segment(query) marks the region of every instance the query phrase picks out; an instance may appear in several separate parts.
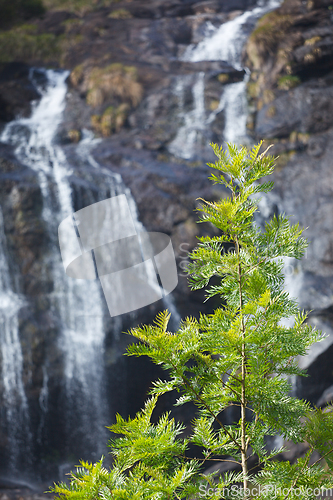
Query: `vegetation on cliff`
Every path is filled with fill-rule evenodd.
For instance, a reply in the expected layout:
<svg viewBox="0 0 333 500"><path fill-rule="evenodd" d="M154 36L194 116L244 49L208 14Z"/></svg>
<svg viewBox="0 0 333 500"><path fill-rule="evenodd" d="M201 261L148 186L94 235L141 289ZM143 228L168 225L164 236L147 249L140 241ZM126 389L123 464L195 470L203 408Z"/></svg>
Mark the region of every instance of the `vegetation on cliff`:
<svg viewBox="0 0 333 500"><path fill-rule="evenodd" d="M82 17L92 11L99 10L117 4L119 0L14 0L10 2L6 0L0 0L0 38L1 47L0 62L23 61L27 63L52 64L62 66L66 64L66 57L73 47L84 40L82 35L76 33L75 27L83 22ZM79 16L63 20L50 34L40 21L44 14L63 10L68 15ZM124 19L132 16L124 9L114 9L109 15L115 19Z"/></svg>
<svg viewBox="0 0 333 500"><path fill-rule="evenodd" d="M102 7L107 7L117 3L121 0L10 0L0 0L0 29L9 27L14 24L19 24L33 17L39 16L48 11L63 10L77 14L82 15L90 11L98 9Z"/></svg>
<svg viewBox="0 0 333 500"><path fill-rule="evenodd" d="M119 132L124 125L131 110L137 107L143 96L143 86L138 80L137 69L133 66L129 66L118 63L109 64L103 67L92 66L88 64L81 64L75 67L71 73L70 77L72 85L80 90L80 92L86 96L86 102L94 111L91 117L91 124L95 131L105 136L108 136L115 132Z"/></svg>
<svg viewBox="0 0 333 500"><path fill-rule="evenodd" d="M0 29L5 28L13 24L18 24L24 22L28 19L32 17L37 16L45 12L45 8L42 0L0 0Z"/></svg>
<svg viewBox="0 0 333 500"><path fill-rule="evenodd" d="M91 11L98 9L102 7L108 7L114 4L116 4L121 0L43 0L43 4L47 10L65 10L79 15L83 15Z"/></svg>
<svg viewBox="0 0 333 500"><path fill-rule="evenodd" d="M271 75L270 82L272 86L276 85L278 78L287 75L296 75L299 79L298 84L304 79L313 77L312 69L314 65L324 65L327 72L332 69L331 46L331 14L333 7L329 2L305 2L298 0L285 0L279 8L263 16L258 22L257 26L248 39L247 50L248 63L255 74L269 65Z"/></svg>
<svg viewBox="0 0 333 500"><path fill-rule="evenodd" d="M234 498L245 499L255 497L280 500L299 498L311 500L317 497L319 488L331 488L333 464L333 415L330 406L326 412L311 408L306 402L291 396L289 377L306 374L298 367L297 356L304 355L312 344L322 338L321 334L306 323L307 314L300 310L284 288L283 257L301 258L307 245L298 224L290 225L288 217L281 215L266 223L264 232L253 223L258 206L257 192L270 192L274 184L264 179L273 172L273 159L260 152L260 144L250 151L229 145L227 154L216 145L212 145L218 161L210 166L216 171L211 176L212 181L228 188L230 196L215 203L203 200L201 222L209 222L219 229L220 236L200 238L198 245L191 254L192 262L188 268L192 289L206 288L207 298L218 296L222 304L212 314L186 318L176 333L168 332L169 312L160 313L153 324L135 328L129 333L139 341L128 348L128 356L148 356L170 374L168 379L155 381L144 409L131 419L125 420L119 415L110 429L117 437L110 442L114 463L110 471L104 468L101 460L93 465L82 461L82 466L72 473L70 485L60 484L53 489L62 498L111 499L179 499L204 497L212 500ZM174 390L179 393L178 406L194 401L197 408L189 438L184 436L184 426L173 419L169 413L163 415L154 423L152 416L159 396ZM294 463L276 461L283 448L270 450L266 445L266 437L278 434L297 443L305 441L309 444L306 454ZM222 473L205 471L208 465L227 462L235 470ZM223 416L231 407L238 415L231 425ZM316 449L322 458L312 460ZM217 280L214 284L209 284L214 275ZM287 318L291 321L291 326L282 321Z"/></svg>
<svg viewBox="0 0 333 500"><path fill-rule="evenodd" d="M57 61L61 53L60 41L55 35L45 33L41 34L37 34L37 28L33 25L25 24L0 33L0 45L1 47L0 62L9 62L17 60L20 61L39 60L47 62L52 61Z"/></svg>

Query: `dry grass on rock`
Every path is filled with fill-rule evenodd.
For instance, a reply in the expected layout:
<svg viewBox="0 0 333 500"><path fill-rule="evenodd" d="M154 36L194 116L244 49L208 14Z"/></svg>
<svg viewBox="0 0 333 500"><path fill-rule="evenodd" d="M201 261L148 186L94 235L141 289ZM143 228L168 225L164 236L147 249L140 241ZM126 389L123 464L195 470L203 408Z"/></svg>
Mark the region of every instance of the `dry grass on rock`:
<svg viewBox="0 0 333 500"><path fill-rule="evenodd" d="M99 106L111 98L115 97L120 99L122 101L130 103L134 108L138 105L142 98L143 94L143 90L142 86L137 80L137 72L135 67L131 66L125 66L120 63L115 63L102 68L93 68L87 78L87 86L88 90L87 99L87 103L93 107Z"/></svg>

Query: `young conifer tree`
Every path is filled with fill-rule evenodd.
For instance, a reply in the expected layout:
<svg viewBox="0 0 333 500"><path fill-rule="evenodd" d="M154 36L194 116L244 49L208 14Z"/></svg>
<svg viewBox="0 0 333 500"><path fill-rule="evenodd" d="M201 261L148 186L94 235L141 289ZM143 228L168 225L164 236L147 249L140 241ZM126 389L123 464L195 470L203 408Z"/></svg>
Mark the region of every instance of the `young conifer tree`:
<svg viewBox="0 0 333 500"><path fill-rule="evenodd" d="M95 464L84 463L72 475L70 485L60 484L53 489L62 498L118 500L152 499L200 499L258 498L279 500L296 499L310 500L318 497L318 488L333 488L333 416L329 408L325 411L310 408L309 404L290 395L290 376L305 374L297 365L297 356L305 354L310 346L323 337L305 322L307 315L299 310L284 288L283 257L301 258L306 247L299 224L291 225L287 216L280 215L267 222L264 231L255 225L253 218L258 206L257 192L270 192L274 184L263 179L273 171L273 159L260 151L261 144L250 150L228 145L228 154L216 145L212 145L218 161L208 165L215 170L210 179L229 188L230 196L216 202L204 202L200 209L202 222L210 222L221 231L219 236L201 238L191 255L192 262L189 268L192 289L206 288L208 297L218 295L222 305L211 314L183 320L176 334L168 331L169 312L159 313L153 325L135 328L130 333L140 341L129 346L127 356L148 356L169 373L168 379L155 381L145 408L132 419L125 420L119 415L110 429L117 437L110 443L114 461L112 470L105 469L101 461ZM190 437L183 437L184 426L174 421L170 414L164 414L153 424L151 419L158 397L172 390L179 391L178 406L194 401L198 412L193 421ZM304 456L293 463L275 460L282 449L268 450L265 437L278 435L296 443L306 441L309 449ZM229 461L241 472L228 472L218 476L203 473L212 460ZM239 421L227 425L223 413L230 407L239 408ZM219 277L219 284L209 286L212 276ZM285 326L283 318L292 318L293 326ZM256 457L256 469L250 470L248 464ZM189 445L193 456L193 449L197 449L197 458L189 458ZM323 459L313 460L315 449ZM232 249L226 252L225 244L232 245Z"/></svg>

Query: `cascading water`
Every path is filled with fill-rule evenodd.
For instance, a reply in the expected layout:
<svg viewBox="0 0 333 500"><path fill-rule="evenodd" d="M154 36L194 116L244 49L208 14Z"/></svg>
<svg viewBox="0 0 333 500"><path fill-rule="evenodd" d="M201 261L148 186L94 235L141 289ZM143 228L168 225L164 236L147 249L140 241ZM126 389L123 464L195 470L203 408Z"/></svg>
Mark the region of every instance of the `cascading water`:
<svg viewBox="0 0 333 500"><path fill-rule="evenodd" d="M175 89L179 104L179 117L183 124L180 128L175 138L169 145L169 151L175 155L187 159L194 158L202 144L196 143L195 137L204 137L204 133L219 111L224 113L225 123L220 142L230 142L238 144L250 143L246 129L247 113L246 84L249 76L245 73L244 81L225 85L219 104L216 110L207 117L204 109L197 103L204 103L204 74L200 74L201 85L193 84L193 108L188 114L184 110L183 88L187 85L186 77L178 77ZM190 45L185 51L181 59L185 61L195 62L204 61L222 61L226 62L238 70L243 70L241 62L242 49L249 34L254 27L257 20L266 13L276 8L281 4L281 0L262 0L257 2L257 6L251 10L247 11L217 28L208 23L207 35L198 45Z"/></svg>
<svg viewBox="0 0 333 500"><path fill-rule="evenodd" d="M139 220L138 210L134 199L131 194L130 189L125 186L120 175L116 173L113 173L101 167L91 154L92 149L102 140L94 138L94 134L84 128L83 133L83 138L78 149L77 154L81 161L88 161L91 166L99 171L103 172L107 175L107 179L111 177L112 181L107 184L109 188L109 196L112 197L124 193L126 196L130 210L136 233L138 234L145 231L145 228ZM162 297L163 306L171 312L170 324L170 328L177 331L181 318L176 307L172 296L168 294L165 296L163 292L163 299ZM152 274L148 266L144 270L148 282L153 289L155 286L155 270ZM119 221L124 220L121 213L121 206L119 209Z"/></svg>
<svg viewBox="0 0 333 500"><path fill-rule="evenodd" d="M3 399L5 415L6 434L11 452L9 459L8 469L16 474L21 466L29 470L31 465L29 457L32 447L32 440L28 404L23 382L23 359L19 333L19 321L18 314L24 303L20 296L13 291L7 257L6 239L4 233L2 212L0 208L0 337L2 368Z"/></svg>
<svg viewBox="0 0 333 500"><path fill-rule="evenodd" d="M193 76L179 77L175 89L178 100L180 112L180 119L185 123L180 128L175 138L169 145L169 151L176 156L180 156L185 159L191 159L193 154L194 147L204 140L205 124L204 84L204 73L202 72L194 76L195 80L192 87L193 103L193 109L188 112L184 112L184 94L188 85L192 83Z"/></svg>
<svg viewBox="0 0 333 500"><path fill-rule="evenodd" d="M204 106L204 74L200 73L200 87L196 83L193 87L194 107L189 113L181 112L184 125L180 128L176 137L169 146L169 151L174 154L186 159L191 159L196 153L196 138L200 132L202 138L206 129L218 113L224 112L224 126L220 142L227 142L239 144L246 144L251 142L247 134L246 126L248 111L247 107L246 86L249 77L247 69L242 67L241 60L243 47L249 34L254 27L257 20L265 14L275 9L281 4L281 0L262 0L251 10L245 12L239 16L217 28L208 23L207 35L199 44L188 46L183 55L181 60L194 62L205 61L214 61L218 60L226 62L238 70L245 69L246 73L243 81L225 85L217 109L206 118ZM302 273L295 261L290 259L285 261L286 288L293 298L298 298L302 282ZM263 218L272 216L274 210L274 205L280 204L275 195L268 195L263 197L261 204ZM187 84L187 77L178 77L176 88L180 111L184 109L184 89Z"/></svg>
<svg viewBox="0 0 333 500"><path fill-rule="evenodd" d="M98 458L106 452L107 433L104 427L113 421L107 406L105 375L105 326L106 306L99 280L76 280L66 276L60 255L58 241L58 225L81 207L70 184L74 166L70 166L62 148L55 144L55 137L65 107L66 83L68 72L62 71L32 69L30 77L41 95L40 101L34 104L31 118L18 118L7 125L0 137L0 141L12 145L18 160L36 172L43 200L42 217L49 242L47 251L43 257L45 270L51 277L53 290L48 293L49 307L58 331L57 348L61 355L61 377L64 382L57 400L61 407L57 409L58 426L62 427L60 435L64 441L59 475L70 468L77 459L71 456L74 447L82 458ZM41 367L42 380L38 399L38 424L32 435L30 428L30 411L26 394L23 373L23 355L19 336L18 313L22 305L22 299L11 290L5 247L5 237L1 225L0 240L0 264L1 270L0 301L3 402L7 412L8 434L10 462L7 469L14 477L18 471L29 472L26 464L19 460L19 450L33 461L35 443L42 447L48 429L52 428L54 416L50 415L50 388L52 384L49 367L54 361L46 356ZM89 131L83 131L83 138L77 146L72 161L77 163L76 167L93 170L104 179L95 195L86 188L86 200L90 204L125 193L137 233L145 229L138 220L137 208L129 190L125 187L120 176L102 168L91 155L91 151L98 141ZM177 326L180 319L170 295L163 298L164 304L173 314L173 326ZM122 318L115 318L112 322L112 335L116 342L122 329ZM120 202L116 213L120 224L124 219Z"/></svg>
<svg viewBox="0 0 333 500"><path fill-rule="evenodd" d="M99 456L102 450L97 448L107 442L104 427L108 422L105 403L104 384L104 362L103 357L104 341L103 313L100 288L97 281L84 282L68 279L64 272L58 250L57 229L60 222L73 212L72 195L68 177L71 172L64 154L60 147L53 145L54 136L61 121L65 102L67 72L32 70L31 77L42 96L40 101L35 105L31 118L18 119L8 124L1 137L1 141L13 145L17 159L37 172L43 199L43 208L42 215L50 241L50 251L46 258L52 278L54 288L50 295L51 308L59 318L60 334L58 342L64 358L65 398L63 413L67 429L68 449L76 433L89 450L94 449ZM48 406L48 379L47 362L43 368L43 384L39 399L42 416L39 431L43 426ZM20 392L24 394L22 381L17 373L17 385L22 388ZM3 366L9 363L3 346ZM11 408L11 404L7 401L6 407Z"/></svg>
<svg viewBox="0 0 333 500"><path fill-rule="evenodd" d="M174 92L178 97L180 119L183 124L176 136L169 146L170 153L185 159L193 159L203 146L198 140L202 141L205 134L208 136L207 130L219 112L224 112L224 126L219 143L251 144L246 127L248 112L246 92L246 85L249 78L249 72L247 68L243 68L241 61L243 48L248 36L253 29L257 20L265 14L279 7L281 0L262 0L251 10L247 11L230 21L223 24L218 28L213 27L209 21L207 25L207 35L199 44L188 46L181 59L185 61L197 62L202 61L225 61L237 70L245 70L245 75L243 81L225 85L217 109L207 115L204 108L204 74L200 72L200 87L196 84L192 87L193 101L193 109L186 113L184 109L184 90L188 85L188 76L178 77ZM293 298L297 298L302 284L302 274L298 267L295 274L295 260L285 260L285 266L286 288ZM271 196L264 196L261 201L262 217L257 221L260 226L266 218L272 217L278 201L275 195ZM280 444L278 436L273 445ZM294 389L295 383L295 378L291 382ZM231 421L235 418L232 414Z"/></svg>

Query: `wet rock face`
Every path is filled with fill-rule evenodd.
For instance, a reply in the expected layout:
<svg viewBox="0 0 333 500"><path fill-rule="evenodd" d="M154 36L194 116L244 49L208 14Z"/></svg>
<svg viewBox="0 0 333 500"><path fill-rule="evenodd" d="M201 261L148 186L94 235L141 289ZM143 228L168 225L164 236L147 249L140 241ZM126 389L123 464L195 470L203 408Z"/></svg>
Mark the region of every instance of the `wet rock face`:
<svg viewBox="0 0 333 500"><path fill-rule="evenodd" d="M268 139L275 138L287 138L295 131L301 134L317 134L328 131L333 125L333 86L327 85L328 81L323 79L319 82L308 82L280 95L270 103L265 105L258 111L256 119L256 127L255 132L258 137L264 137ZM271 108L274 107L274 112L270 113Z"/></svg>
<svg viewBox="0 0 333 500"><path fill-rule="evenodd" d="M254 110L251 121L254 140L264 139L267 144L273 143L272 153L279 156L274 176L275 186L271 200L277 206L279 211L294 215L293 219L307 229L305 234L310 245L300 265L293 263L290 269L291 279L290 283L291 289L299 298L300 306L312 310L309 321L330 336L321 350L312 350L304 362L311 376L298 382L298 393L316 405L325 389L332 385L332 373L327 361L330 357L333 328L331 311L333 292L332 280L333 272L333 206L332 157L333 122L332 117L333 71L333 20L329 2L322 1L301 2L294 0L286 0L282 7L261 21L249 40L246 53L247 62L253 70L248 88L249 97ZM283 21L283 27L279 33L275 30Z"/></svg>
<svg viewBox="0 0 333 500"><path fill-rule="evenodd" d="M63 143L76 142L80 139L82 128L91 128L98 134L104 136L116 135L122 130L129 132L129 139L135 137L131 145L135 147L134 140L141 142L144 149L166 153L184 119L182 105L183 97L179 95L179 82L187 75L187 81L183 90L185 110L195 107L193 89L200 74L205 71L205 106L207 115L217 109L224 85L243 79L245 74L220 61L196 63L179 61L188 45L202 41L209 28L217 27L241 11L251 7L255 4L254 0L212 1L152 1L136 0L94 9L79 16L67 10L50 12L31 21L31 33L35 33L37 37L52 36L59 49L58 64L71 70L69 81L71 87L64 122L59 133L59 141ZM4 64L3 89L0 76L0 98L3 105L0 112L0 120L9 121L20 112L28 113L30 100L38 97L28 81L24 80L27 76L27 66ZM206 141L219 142L224 118L219 111L211 121ZM34 66L43 65L43 60L28 51L19 57ZM209 148L204 147L195 152L194 159L208 161L210 152Z"/></svg>
<svg viewBox="0 0 333 500"><path fill-rule="evenodd" d="M7 238L8 250L12 260L13 269L18 266L20 282L16 284L25 295L33 296L46 290L53 286L49 281L41 282L39 274L41 256L46 250L47 242L45 238L45 232L41 218L42 200L40 189L36 174L16 161L9 147L1 146L0 151L0 173L1 177L0 190L1 208L3 213L5 234ZM35 286L37 280L39 282L38 287Z"/></svg>
<svg viewBox="0 0 333 500"><path fill-rule="evenodd" d="M31 109L31 102L35 99L39 98L39 94L29 80L29 72L30 68L26 64L14 62L7 64L0 64L0 129L3 124L14 119L19 114L22 116L29 116Z"/></svg>

